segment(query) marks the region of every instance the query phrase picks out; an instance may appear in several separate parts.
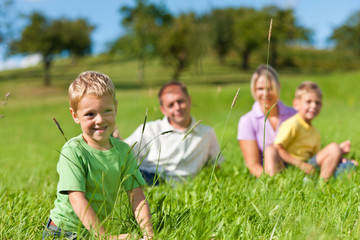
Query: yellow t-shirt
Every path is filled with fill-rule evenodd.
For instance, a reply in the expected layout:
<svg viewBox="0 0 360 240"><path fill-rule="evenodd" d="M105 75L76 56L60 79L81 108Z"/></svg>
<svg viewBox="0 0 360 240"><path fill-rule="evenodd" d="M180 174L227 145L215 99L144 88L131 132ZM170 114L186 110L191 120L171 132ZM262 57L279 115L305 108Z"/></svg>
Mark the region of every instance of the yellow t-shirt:
<svg viewBox="0 0 360 240"><path fill-rule="evenodd" d="M281 124L276 138L274 143L279 144L293 157L299 160L305 161L309 159L317 153L320 149L320 134L317 129L307 123L303 120L298 113Z"/></svg>

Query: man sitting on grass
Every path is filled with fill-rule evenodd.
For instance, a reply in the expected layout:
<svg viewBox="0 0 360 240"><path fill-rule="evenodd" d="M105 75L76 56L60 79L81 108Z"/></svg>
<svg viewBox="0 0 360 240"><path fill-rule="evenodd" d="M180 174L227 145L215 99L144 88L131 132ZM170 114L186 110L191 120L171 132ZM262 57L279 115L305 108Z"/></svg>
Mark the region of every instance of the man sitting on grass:
<svg viewBox="0 0 360 240"><path fill-rule="evenodd" d="M195 119L191 117L190 111L191 107L191 98L188 93L186 86L182 83L178 82L169 82L160 89L158 96L160 105L160 109L164 116L162 120L147 122L145 126L141 125L124 141L131 146L136 143L133 150L139 162L141 162L140 169L145 180L150 184L159 177L167 179L182 180L195 175L209 162L215 163L219 149L219 145L214 131L211 127L200 124L196 125ZM221 158L217 160L218 165L222 160Z"/></svg>
<svg viewBox="0 0 360 240"><path fill-rule="evenodd" d="M335 143L331 143L320 150L320 134L311 124L312 120L319 114L322 106L322 92L317 84L310 82L304 82L296 89L295 96L293 103L294 108L299 112L284 122L280 126L279 131L274 143L282 159L287 163L295 166L308 174L313 173L315 168L320 170L320 178L326 181L334 174L337 175L349 167L353 167L358 165L356 161L343 158L343 155L350 151L350 141L346 141L339 144Z"/></svg>

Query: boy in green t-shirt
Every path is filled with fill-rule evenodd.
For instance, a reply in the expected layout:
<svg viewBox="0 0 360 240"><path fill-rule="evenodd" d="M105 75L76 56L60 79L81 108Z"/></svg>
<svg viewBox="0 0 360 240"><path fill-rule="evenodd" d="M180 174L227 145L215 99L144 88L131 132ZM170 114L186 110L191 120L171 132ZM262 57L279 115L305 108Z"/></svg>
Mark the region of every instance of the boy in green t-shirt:
<svg viewBox="0 0 360 240"><path fill-rule="evenodd" d="M350 141L348 140L339 144L335 143L331 143L320 150L320 133L312 126L311 122L320 112L322 105L322 93L318 85L312 82L303 82L296 90L293 105L298 113L284 122L280 127L276 138L274 142L275 146L278 150L281 157L286 163L293 165L308 174L312 173L316 167L320 172L320 177L326 181L334 174L336 175L348 168L353 167L358 165L356 161L343 158L343 155L350 151Z"/></svg>
<svg viewBox="0 0 360 240"><path fill-rule="evenodd" d="M110 78L104 74L89 71L80 74L71 84L69 88L70 112L75 122L81 126L82 134L68 141L62 149L57 167L59 178L55 206L51 211L49 220L43 234L43 238L64 237L70 239L74 239L90 232L99 238L114 239L124 239L131 238L130 234L122 234L114 236L107 235L103 225L105 221L110 219L121 186L127 191L134 215L142 230L145 239L152 238L153 232L149 207L141 187L145 183L138 168L134 157L128 145L111 136L115 126L115 119L117 111L117 101L115 97L115 88Z"/></svg>

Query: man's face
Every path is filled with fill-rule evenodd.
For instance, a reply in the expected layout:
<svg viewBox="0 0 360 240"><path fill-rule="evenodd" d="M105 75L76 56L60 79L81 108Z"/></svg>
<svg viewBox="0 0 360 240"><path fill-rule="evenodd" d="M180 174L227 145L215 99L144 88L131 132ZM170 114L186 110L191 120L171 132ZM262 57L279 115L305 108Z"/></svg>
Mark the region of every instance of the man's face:
<svg viewBox="0 0 360 240"><path fill-rule="evenodd" d="M191 116L190 112L191 104L191 98L183 93L180 87L176 86L170 86L165 89L161 97L161 102L160 109L163 114L168 118L171 125L175 128L180 129L184 129L188 127L191 123Z"/></svg>

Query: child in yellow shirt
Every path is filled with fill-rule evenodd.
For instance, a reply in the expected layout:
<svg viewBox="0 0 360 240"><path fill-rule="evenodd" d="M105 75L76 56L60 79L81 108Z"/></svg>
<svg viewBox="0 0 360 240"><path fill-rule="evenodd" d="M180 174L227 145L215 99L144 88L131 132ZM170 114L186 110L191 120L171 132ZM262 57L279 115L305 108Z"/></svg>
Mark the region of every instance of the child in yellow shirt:
<svg viewBox="0 0 360 240"><path fill-rule="evenodd" d="M322 105L322 92L318 85L312 82L303 82L296 90L293 105L298 112L297 114L282 123L274 143L282 159L287 163L293 165L308 174L312 173L316 168L320 170L320 177L326 181L336 172L336 174L347 167L353 167L358 165L356 161L343 158L343 155L350 151L350 141L348 140L339 144L332 142L320 150L320 133L312 126L311 122L320 112Z"/></svg>

